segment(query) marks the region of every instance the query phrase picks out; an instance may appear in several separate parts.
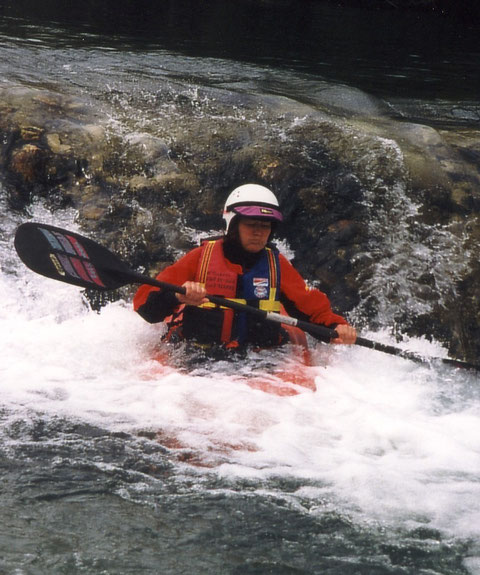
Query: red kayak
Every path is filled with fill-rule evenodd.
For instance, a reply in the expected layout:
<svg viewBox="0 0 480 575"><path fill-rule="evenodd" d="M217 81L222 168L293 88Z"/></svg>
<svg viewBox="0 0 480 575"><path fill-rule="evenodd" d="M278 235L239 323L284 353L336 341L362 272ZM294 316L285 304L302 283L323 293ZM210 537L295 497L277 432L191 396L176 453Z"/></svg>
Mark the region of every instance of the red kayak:
<svg viewBox="0 0 480 575"><path fill-rule="evenodd" d="M305 333L297 327L285 326L290 336L290 344L271 353L266 350L252 350L251 354L244 359L239 358L232 361L232 370L226 368L225 373L230 380L243 382L254 389L279 396L293 396L307 391L316 392L315 373L307 340ZM176 371L189 371L195 374L204 375L218 370L212 368L213 359L203 355L203 364L200 370L196 364L192 361L193 367L187 368L183 364L182 360L188 352L180 352L177 344L162 344L155 354L154 358L158 363L158 370L155 368L155 375L160 376ZM272 355L274 360L265 361L265 357L270 358Z"/></svg>

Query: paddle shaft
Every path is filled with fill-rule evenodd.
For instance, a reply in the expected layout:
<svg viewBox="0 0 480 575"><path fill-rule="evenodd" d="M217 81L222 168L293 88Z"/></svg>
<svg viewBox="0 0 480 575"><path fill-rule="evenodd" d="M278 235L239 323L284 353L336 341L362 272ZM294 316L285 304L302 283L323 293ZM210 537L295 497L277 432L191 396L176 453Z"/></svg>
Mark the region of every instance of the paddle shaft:
<svg viewBox="0 0 480 575"><path fill-rule="evenodd" d="M357 337L355 344L364 347L413 361L420 363L425 363L429 361L438 361L456 367L480 371L480 365L469 363L464 361L447 358L438 358L436 357L426 358L409 351L403 350L394 346L377 342L360 337Z"/></svg>

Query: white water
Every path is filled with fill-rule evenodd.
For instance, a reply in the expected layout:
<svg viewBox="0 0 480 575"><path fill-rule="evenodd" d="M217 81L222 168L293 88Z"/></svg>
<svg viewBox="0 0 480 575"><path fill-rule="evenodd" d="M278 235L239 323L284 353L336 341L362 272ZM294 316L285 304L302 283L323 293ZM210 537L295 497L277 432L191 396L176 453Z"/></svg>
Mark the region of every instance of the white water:
<svg viewBox="0 0 480 575"><path fill-rule="evenodd" d="M266 479L279 476L299 478L301 487L291 498L310 501L310 512L334 507L362 522L409 528L422 525L437 528L457 537L480 537L480 382L477 375L444 367L412 364L408 361L356 347L320 348L317 352L317 392L291 397L277 397L258 391L218 373L206 378L174 372L159 373L157 364L150 358L160 327L146 324L125 302L109 305L100 315L88 310L77 288L40 277L22 266L13 251L12 236L17 221L4 222L1 256L0 294L3 304L0 314L0 384L2 405L15 417L29 418L33 412L90 422L108 429L129 431L155 430L196 452L200 459L215 466L212 471L233 482L241 478ZM410 348L431 355L445 355L440 347L421 340L410 340ZM34 219L48 221L48 214L38 209ZM363 334L387 342L386 334ZM72 222L55 220L58 225L73 228ZM195 470L200 482L204 469Z"/></svg>

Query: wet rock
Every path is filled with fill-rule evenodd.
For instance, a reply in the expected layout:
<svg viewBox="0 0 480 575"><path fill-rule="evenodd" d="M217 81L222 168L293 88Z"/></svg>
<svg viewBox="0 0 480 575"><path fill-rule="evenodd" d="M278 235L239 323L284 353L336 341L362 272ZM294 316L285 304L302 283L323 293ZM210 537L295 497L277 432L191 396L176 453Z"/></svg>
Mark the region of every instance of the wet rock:
<svg viewBox="0 0 480 575"><path fill-rule="evenodd" d="M47 145L53 154L57 154L61 155L71 153L72 149L70 145L66 143L62 143L61 139L59 134L55 133L46 135Z"/></svg>
<svg viewBox="0 0 480 575"><path fill-rule="evenodd" d="M133 165L141 169L146 175L151 177L176 172L178 169L174 162L170 160L168 146L163 140L144 133L137 133L126 136L126 141L129 145L128 150L129 161Z"/></svg>
<svg viewBox="0 0 480 575"><path fill-rule="evenodd" d="M44 133L44 129L34 126L27 126L21 128L20 132L20 136L22 140L34 142L32 141L38 141Z"/></svg>
<svg viewBox="0 0 480 575"><path fill-rule="evenodd" d="M0 123L3 145L0 149L1 176L11 204L15 209L21 209L37 196L47 198L47 203L53 208L60 208L71 204L75 195L81 195L83 186L89 178L95 177L98 170L102 169L102 154L105 149L105 132L100 126L93 124L98 120L83 102L76 101L70 98L43 90L15 87L9 88L3 87L0 91L0 109L2 113Z"/></svg>
<svg viewBox="0 0 480 575"><path fill-rule="evenodd" d="M10 158L9 167L13 174L17 176L19 180L23 180L27 184L32 184L34 183L43 176L43 169L45 162L45 155L40 147L32 144L25 144L20 148L13 151Z"/></svg>
<svg viewBox="0 0 480 575"><path fill-rule="evenodd" d="M298 101L314 106L318 109L323 109L329 114L335 113L356 116L380 117L391 114L392 110L382 101L356 88L350 86L338 84L334 85L326 82L310 81L303 79L301 85L297 86L294 84L277 83L277 89L281 89L282 93L288 95Z"/></svg>

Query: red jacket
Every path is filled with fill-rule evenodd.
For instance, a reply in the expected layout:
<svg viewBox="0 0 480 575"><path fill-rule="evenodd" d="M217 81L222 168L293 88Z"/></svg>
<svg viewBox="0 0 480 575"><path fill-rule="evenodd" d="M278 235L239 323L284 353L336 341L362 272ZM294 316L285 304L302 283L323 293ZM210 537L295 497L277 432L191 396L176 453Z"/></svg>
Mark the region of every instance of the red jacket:
<svg viewBox="0 0 480 575"><path fill-rule="evenodd" d="M284 256L280 253L279 257L281 274L280 299L289 314L295 317L330 327L334 327L339 324L347 324L346 320L332 311L329 299L325 294L317 289L308 287L301 276ZM187 281L195 281L197 269L202 251L202 247L198 247L188 253L175 263L169 266L157 275L157 279L171 284L182 285ZM147 321L154 322L161 321L171 314L175 307L180 305L172 293L169 309L156 314L153 306L148 306L147 301L151 293L160 292L159 288L143 284L138 290L134 298L134 309L140 313ZM243 271L241 266L226 260L231 270L239 274Z"/></svg>

